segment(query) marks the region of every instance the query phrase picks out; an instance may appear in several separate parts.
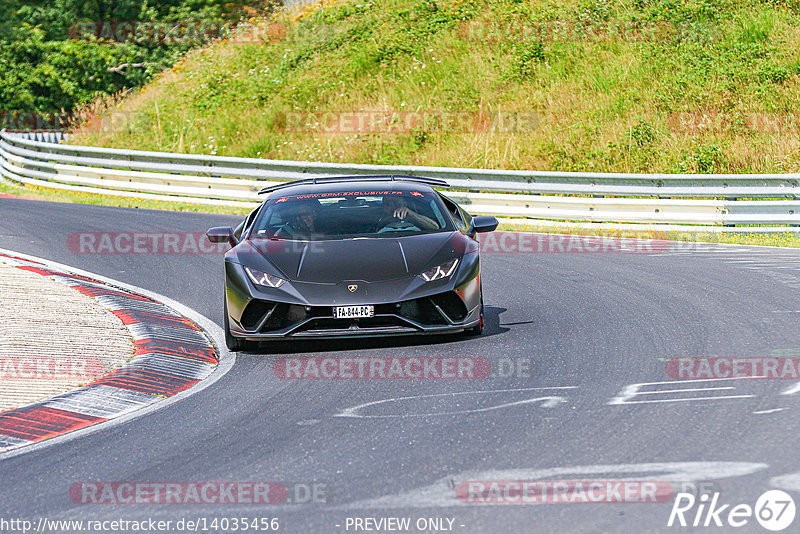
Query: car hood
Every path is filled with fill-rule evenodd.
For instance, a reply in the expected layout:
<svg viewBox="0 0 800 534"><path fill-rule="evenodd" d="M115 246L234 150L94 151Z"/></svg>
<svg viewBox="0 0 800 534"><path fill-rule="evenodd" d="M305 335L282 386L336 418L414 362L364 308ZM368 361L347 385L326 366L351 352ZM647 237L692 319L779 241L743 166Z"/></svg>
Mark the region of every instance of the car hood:
<svg viewBox="0 0 800 534"><path fill-rule="evenodd" d="M242 242L239 247L239 258L243 264L252 264L245 259L251 253L256 253L267 260L289 280L313 283L336 284L344 280L383 281L392 280L414 275L460 254L459 249L463 252L460 232L442 232L433 234L393 238L366 238L330 241L315 241L307 242L259 239Z"/></svg>

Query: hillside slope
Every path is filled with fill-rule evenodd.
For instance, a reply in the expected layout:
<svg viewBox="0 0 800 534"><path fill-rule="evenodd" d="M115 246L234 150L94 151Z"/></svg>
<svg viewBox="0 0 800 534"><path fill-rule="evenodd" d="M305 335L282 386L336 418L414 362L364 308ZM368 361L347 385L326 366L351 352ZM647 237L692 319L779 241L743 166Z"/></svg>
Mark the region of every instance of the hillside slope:
<svg viewBox="0 0 800 534"><path fill-rule="evenodd" d="M800 172L800 13L800 1L718 0L331 0L281 13L240 28L240 36L193 52L142 90L108 106L102 121L95 117L78 132L75 142L115 147L254 157L362 163L439 165L471 167L640 172Z"/></svg>

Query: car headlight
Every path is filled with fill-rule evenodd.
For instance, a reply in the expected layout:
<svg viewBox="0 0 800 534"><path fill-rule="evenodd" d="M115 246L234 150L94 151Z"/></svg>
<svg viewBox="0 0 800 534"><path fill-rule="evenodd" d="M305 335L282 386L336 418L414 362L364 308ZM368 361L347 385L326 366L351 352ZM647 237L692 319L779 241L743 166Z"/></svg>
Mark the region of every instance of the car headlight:
<svg viewBox="0 0 800 534"><path fill-rule="evenodd" d="M452 275L455 270L459 260L454 258L453 260L437 266L420 274L421 277L427 282L443 279L447 278Z"/></svg>
<svg viewBox="0 0 800 534"><path fill-rule="evenodd" d="M286 282L284 279L246 267L244 267L247 274L254 284L272 288L278 288Z"/></svg>

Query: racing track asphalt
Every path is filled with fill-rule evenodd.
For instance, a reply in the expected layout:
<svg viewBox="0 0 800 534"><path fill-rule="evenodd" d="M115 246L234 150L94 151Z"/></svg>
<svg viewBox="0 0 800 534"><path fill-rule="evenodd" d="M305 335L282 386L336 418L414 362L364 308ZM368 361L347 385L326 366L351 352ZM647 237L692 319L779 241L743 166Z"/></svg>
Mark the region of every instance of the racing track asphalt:
<svg viewBox="0 0 800 534"><path fill-rule="evenodd" d="M501 358L532 358L531 376L477 380L279 380L273 375L271 362L296 350L306 357L331 354L309 344L261 355L239 354L233 369L213 386L166 408L123 424L0 461L0 517L31 519L170 519L208 517L278 517L283 532L344 532L346 517L450 517L455 532L655 532L688 531L666 526L670 504L603 504L423 506L433 500L416 490L430 486L446 490L447 481L508 476L484 471L521 469L546 479L596 480L615 468L585 466L696 462L723 470L715 475L701 472L698 464L674 480L719 478L714 482L723 503L754 503L773 478L800 471L795 454L800 448L797 395L780 394L795 382L783 380L736 381L735 390L713 391L711 395L750 394L747 398L609 405L625 386L635 383L670 381L663 359L682 356L756 356L800 350L798 338L800 253L782 250L700 247L685 254L485 254L483 260L487 332L479 339L390 340L325 343L325 349L339 356L484 356L496 363ZM0 246L71 265L166 295L222 324L222 257L217 255L76 255L67 250L67 237L74 232L202 232L209 227L237 223L237 217L0 199ZM326 483L328 504L253 507L246 505L78 505L68 498L69 485L84 481L266 481ZM491 390L484 394L428 397L382 406L373 413L406 415L401 418L334 418L344 409L382 399ZM672 466L618 467L629 472L614 477L668 479ZM563 397L565 402L519 404L494 410L469 411L545 395ZM744 462L744 474L730 476L729 465L712 462ZM574 385L570 390L497 391ZM457 415L413 416L438 411L466 411ZM560 473L532 473L548 468L577 468ZM764 532L752 521L739 532ZM663 399L670 393L636 398Z"/></svg>

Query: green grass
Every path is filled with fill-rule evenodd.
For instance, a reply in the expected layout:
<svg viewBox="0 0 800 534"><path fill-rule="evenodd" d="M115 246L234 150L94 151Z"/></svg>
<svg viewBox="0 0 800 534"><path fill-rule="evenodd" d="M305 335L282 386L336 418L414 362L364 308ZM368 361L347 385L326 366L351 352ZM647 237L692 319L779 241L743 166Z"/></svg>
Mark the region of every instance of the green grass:
<svg viewBox="0 0 800 534"><path fill-rule="evenodd" d="M407 164L578 171L654 172L800 172L800 77L800 0L751 0L331 0L255 22L263 40L233 39L194 51L139 92L107 104L105 124L91 111L74 142L114 147L281 159L384 164ZM422 113L420 120L406 127L348 128L331 131L315 123L323 118L361 112L384 113L387 121L408 119L407 111Z"/></svg>
<svg viewBox="0 0 800 534"><path fill-rule="evenodd" d="M29 199L69 203L162 210L189 212L236 214L246 215L251 209L244 208L217 206L198 204L160 201L130 198L111 195L104 195L78 192L32 186L16 186L0 183L0 194L9 194Z"/></svg>
<svg viewBox="0 0 800 534"><path fill-rule="evenodd" d="M192 51L142 90L88 107L73 142L108 147L293 160L544 170L631 172L800 172L800 73L800 0L328 0L251 22L261 39L234 38ZM797 247L794 234L690 234L595 230L570 232ZM40 190L34 193L54 200L229 213L233 209L133 200ZM332 117L355 119L359 113L388 123L325 129L324 121ZM401 127L409 112L417 113L420 120ZM528 230L554 232L554 228L529 226Z"/></svg>
<svg viewBox="0 0 800 534"><path fill-rule="evenodd" d="M766 246L779 247L800 248L800 233L782 232L766 234L758 233L733 233L711 232L700 229L696 232L654 231L638 231L627 228L623 229L612 229L555 228L550 226L543 226L532 223L514 224L501 224L498 228L499 230L557 234L566 233L573 235L587 235L626 238L631 238L691 242Z"/></svg>

